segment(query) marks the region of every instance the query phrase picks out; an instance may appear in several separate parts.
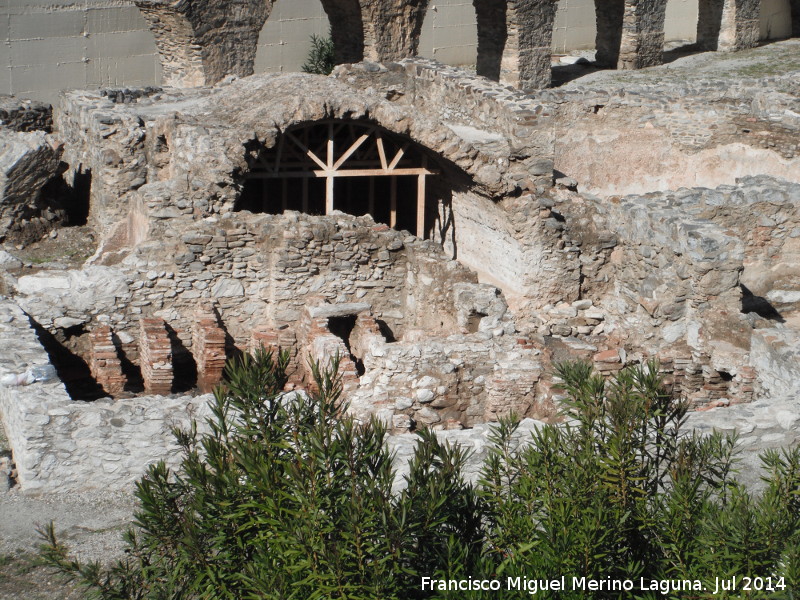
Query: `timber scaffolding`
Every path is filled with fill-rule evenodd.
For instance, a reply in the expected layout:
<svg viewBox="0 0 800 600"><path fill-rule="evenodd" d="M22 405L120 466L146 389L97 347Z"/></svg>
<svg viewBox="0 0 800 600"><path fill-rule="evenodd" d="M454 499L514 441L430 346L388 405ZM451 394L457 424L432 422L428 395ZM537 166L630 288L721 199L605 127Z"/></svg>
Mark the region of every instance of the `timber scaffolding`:
<svg viewBox="0 0 800 600"><path fill-rule="evenodd" d="M398 177L416 177L416 236L425 238L426 190L426 177L440 174L438 170L428 168L428 156L413 142L401 140L376 125L328 119L289 128L280 136L274 148L264 149L249 157L249 172L244 175L247 180L280 180L280 191L263 184L261 191L261 212L275 212L278 208L274 195L279 196L281 213L289 208L290 198L289 179L301 179L300 206L303 213L311 212L309 181L318 178L325 179L325 192L324 215L334 212L336 201L335 182L337 178L368 178L368 213L376 219L376 178L388 177L389 183L389 226L396 229L398 222Z"/></svg>

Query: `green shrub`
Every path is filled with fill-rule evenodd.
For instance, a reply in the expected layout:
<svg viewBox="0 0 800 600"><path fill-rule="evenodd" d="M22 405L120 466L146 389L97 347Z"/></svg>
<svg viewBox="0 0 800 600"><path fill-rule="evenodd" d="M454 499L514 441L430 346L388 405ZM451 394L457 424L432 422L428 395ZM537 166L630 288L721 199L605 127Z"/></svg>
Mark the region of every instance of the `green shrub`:
<svg viewBox="0 0 800 600"><path fill-rule="evenodd" d="M481 494L485 502L488 550L495 556L504 575L548 580L564 575L599 580L633 580L638 590L641 580L700 580L707 592L671 592L670 597L741 598L789 597L798 587L798 542L800 538L800 449L763 455L769 481L765 492L754 498L732 478L736 438L716 432L707 437L682 432L687 406L673 401L657 374L656 364L625 369L609 381L591 372L590 365L564 364L557 370L567 394L568 422L564 427L544 427L534 433L531 446L517 449L512 437L518 423L514 418L503 420L493 434L494 447L484 467ZM785 590L775 589L775 595L755 591L713 596L717 577L732 577L784 577ZM575 592L543 594L540 598L662 598L661 592Z"/></svg>
<svg viewBox="0 0 800 600"><path fill-rule="evenodd" d="M105 572L98 564L84 565L69 559L67 549L56 540L51 526L44 534L48 537L43 558L60 570L82 580L97 598L243 599L248 598L307 599L414 598L422 575L437 571L450 572L452 538L467 555L481 553L480 524L471 488L460 479L463 452L440 444L432 434L423 434L403 493L393 496L392 457L384 445L385 428L375 420L360 424L343 415L335 363L329 371L314 373L318 392L307 398L294 394L283 395L287 354L274 359L262 351L227 366L227 384L215 391L209 435L198 435L196 428L174 432L184 455L179 469L173 474L162 463L151 467L137 486L138 507L134 530L127 534L129 558Z"/></svg>
<svg viewBox="0 0 800 600"><path fill-rule="evenodd" d="M335 65L334 43L330 37L319 37L312 33L311 40L311 47L306 61L301 67L304 72L314 74L329 75L332 71Z"/></svg>
<svg viewBox="0 0 800 600"><path fill-rule="evenodd" d="M343 415L337 367L314 373L318 392L307 397L284 394L286 355L274 358L263 351L227 366L225 386L215 392L208 432L174 431L184 457L174 474L162 464L152 466L136 487L139 504L134 529L127 534L129 558L109 568L72 561L49 527L45 532L44 560L84 583L94 597L105 599L306 599L531 598L529 591L507 591L507 579L567 579L567 591L541 592L535 598L797 598L800 587L800 449L764 453L766 490L753 496L733 479L736 438L715 433L705 437L682 432L687 406L675 402L663 386L654 364L625 369L608 381L583 364L564 364L557 370L568 396L566 425L540 427L526 446L518 444L516 418L503 419L492 432L491 449L477 490L462 480L465 452L439 442L432 431L421 432L404 491L392 494L395 473L385 443L385 428L375 420L361 424ZM500 579L503 592L421 590L421 577L437 579ZM633 592L571 590L572 577L600 580L633 580ZM638 590L641 581L698 580L706 589L699 591ZM742 576L772 578L773 591L742 590ZM716 578L739 576L738 591L714 594Z"/></svg>

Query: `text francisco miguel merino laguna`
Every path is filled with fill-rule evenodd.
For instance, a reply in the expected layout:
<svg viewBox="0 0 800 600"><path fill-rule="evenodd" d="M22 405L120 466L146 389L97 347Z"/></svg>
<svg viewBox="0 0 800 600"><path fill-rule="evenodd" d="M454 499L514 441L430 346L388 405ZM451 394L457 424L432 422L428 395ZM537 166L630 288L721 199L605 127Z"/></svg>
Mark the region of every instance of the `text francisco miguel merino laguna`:
<svg viewBox="0 0 800 600"><path fill-rule="evenodd" d="M717 577L713 584L705 585L701 580L659 579L640 578L638 582L630 579L593 579L585 577L561 577L554 579L530 579L522 577L507 577L503 579L435 579L428 577L421 577L421 590L426 591L515 591L526 592L532 595L546 591L556 592L567 591L655 591L663 595L681 591L709 591L715 594L730 591L780 591L786 588L783 577L748 577L738 576L723 578Z"/></svg>

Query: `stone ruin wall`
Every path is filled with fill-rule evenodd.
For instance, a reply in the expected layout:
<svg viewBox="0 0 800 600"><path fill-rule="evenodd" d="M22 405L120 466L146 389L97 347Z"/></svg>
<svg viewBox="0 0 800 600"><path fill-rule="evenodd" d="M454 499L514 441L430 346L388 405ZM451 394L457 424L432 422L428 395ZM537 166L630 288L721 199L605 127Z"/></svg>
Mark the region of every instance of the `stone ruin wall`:
<svg viewBox="0 0 800 600"><path fill-rule="evenodd" d="M499 277L511 303L515 292L522 298L511 315L495 287L476 284L474 274L442 254L434 241L423 242L363 219L342 215L314 218L293 214L275 217L230 213L238 192L236 174L245 135L203 112L215 92L203 90L177 99L203 118L136 110L137 99L112 90L101 96L74 94L64 117L65 130L85 131L66 152L74 170L89 169L97 179L92 192L92 219L107 234L93 266L77 271L22 277L16 284L22 306L38 323L57 330L89 324L94 341L89 361L97 378L117 387L118 368L109 354L108 339L134 360L144 362L145 388L165 392L165 380L149 367L169 362L164 326L169 325L207 373L217 370L204 386L219 375L219 331L228 331L237 347L252 347L255 339L294 343L299 351L322 359L347 346L312 311L332 306L358 323L348 343L366 371L359 383L354 362L346 363L347 387L357 412L378 414L398 431L425 424L449 430L493 419L511 410L545 417L551 384L544 375L556 354L539 336L552 336L573 357L589 357L603 374L657 355L665 372L701 406L750 398L756 386L754 365L779 388L794 375L764 364L771 358L792 355L792 339L763 325L753 333L742 313L740 273L780 257L787 283L770 299L793 311L794 212L783 218L797 191L768 195L775 182L743 182L740 190L689 190L645 196L651 210L642 213L640 196L605 203L543 188L552 168L537 170L548 160L512 135L486 138L483 133L498 127L529 127L538 140L537 115L518 114L515 93L483 93L471 98L486 130L469 130L457 104L439 105L451 133L435 130L425 141L439 140L448 161L465 166L474 183L453 190L452 213L458 224L459 259L485 265ZM446 67L421 83L445 97L470 85L446 72ZM765 215L756 228L748 220L748 197L766 198L758 208ZM387 82L400 108L415 87ZM784 118L782 99L770 98L759 109ZM52 423L40 415L29 421L8 417L23 430ZM405 119L403 111L372 103L376 115ZM162 319L153 323L154 341L140 334L141 317ZM393 344L383 336L377 318L404 339ZM69 453L71 433L47 441ZM744 209L730 213L712 208L728 200ZM508 157L512 142L517 159L490 168L494 159ZM50 470L50 458L22 461ZM152 89L141 96L144 102L163 93ZM222 319L207 315L211 300ZM321 274L312 284L306 280L316 268ZM38 450L23 449L20 456L34 456ZM498 236L502 253L489 243ZM772 292L777 277L763 288ZM389 65L386 73L404 73Z"/></svg>
<svg viewBox="0 0 800 600"><path fill-rule="evenodd" d="M23 387L0 386L0 412L14 455L17 481L26 492L36 493L110 488L119 489L129 487L141 476L144 466L163 459L171 468L180 463L172 432L174 426L187 427L193 417L201 424L210 413L207 406L210 396L184 397L144 396L117 401L103 400L88 403L71 401L61 381ZM16 373L20 366L47 365L50 360L24 312L10 302L4 301L0 306L0 335L5 349L0 366L2 373Z"/></svg>
<svg viewBox="0 0 800 600"><path fill-rule="evenodd" d="M554 151L554 167L576 179L581 192L605 196L644 194L650 191L735 184L737 178L763 174L790 180L800 178L800 155L797 151L796 137L800 124L796 77L790 76L772 76L733 83L722 73L699 82L678 83L666 90L653 83L637 82L624 86L612 85L599 89L577 87L541 91L535 95L540 102L554 105L556 140Z"/></svg>
<svg viewBox="0 0 800 600"><path fill-rule="evenodd" d="M138 319L146 315L166 319L188 350L192 348L191 330L197 305L212 302L237 346L247 348L253 330L261 326L279 328L295 322L311 296L329 302L367 302L398 338L415 329L434 335L460 329L454 319L454 300L451 289L435 285L439 280L475 282L475 276L456 262L446 262L436 246L373 223L370 219L344 215L322 219L302 215L260 216L238 214L213 226L199 227L189 219L182 227L173 219L169 231L157 240L141 243L135 251L118 265L89 267L83 271L60 273L46 272L22 277L16 285L22 307L45 328L106 323L126 340L139 340ZM92 303L75 289L86 290L105 279ZM412 283L429 282L413 289Z"/></svg>

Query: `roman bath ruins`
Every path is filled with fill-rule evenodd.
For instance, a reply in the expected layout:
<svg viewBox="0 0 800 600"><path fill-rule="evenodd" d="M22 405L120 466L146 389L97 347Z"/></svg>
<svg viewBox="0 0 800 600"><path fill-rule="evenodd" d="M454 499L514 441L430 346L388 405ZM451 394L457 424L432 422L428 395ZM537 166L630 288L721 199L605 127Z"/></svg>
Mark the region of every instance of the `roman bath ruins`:
<svg viewBox="0 0 800 600"><path fill-rule="evenodd" d="M759 450L797 442L800 407L800 1L786 1L783 14L794 39L761 41L762 0L699 0L694 44L684 53L664 52L667 0L596 0L590 17L597 30L591 58L553 59L556 0L472 0L478 52L472 69L419 57L420 32L431 5L425 0L322 0L338 63L329 77L292 71L253 75L260 32L270 18L273 0L133 0L152 34L162 73L161 84L65 91L54 105L8 96L0 100L0 416L10 449L0 460L1 476L23 494L130 488L151 462L177 460L171 429L208 415L208 395L220 380L226 358L262 346L291 351L289 389L304 389L311 382L309 359L324 362L339 354L345 395L355 416L385 421L400 458L409 454L415 431L428 426L481 452L491 423L510 412L525 417L522 432L558 418L561 394L553 366L564 360L587 360L603 375L655 358L675 395L691 401L690 423L702 431L738 428L747 466Z"/></svg>

